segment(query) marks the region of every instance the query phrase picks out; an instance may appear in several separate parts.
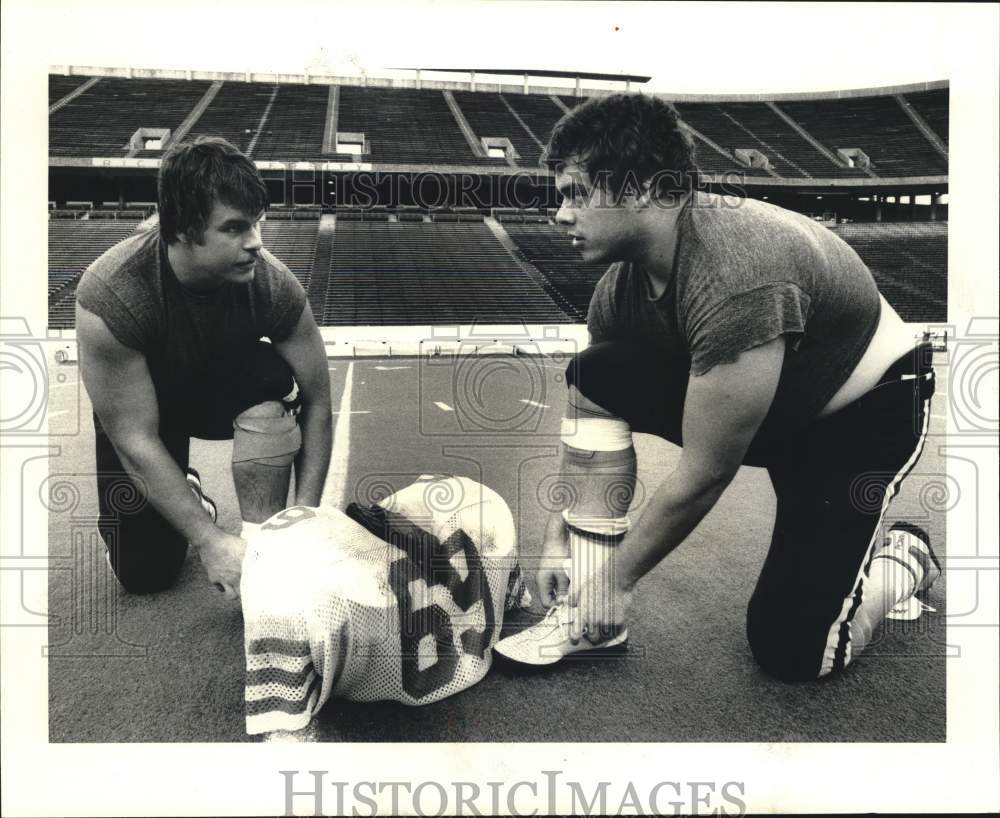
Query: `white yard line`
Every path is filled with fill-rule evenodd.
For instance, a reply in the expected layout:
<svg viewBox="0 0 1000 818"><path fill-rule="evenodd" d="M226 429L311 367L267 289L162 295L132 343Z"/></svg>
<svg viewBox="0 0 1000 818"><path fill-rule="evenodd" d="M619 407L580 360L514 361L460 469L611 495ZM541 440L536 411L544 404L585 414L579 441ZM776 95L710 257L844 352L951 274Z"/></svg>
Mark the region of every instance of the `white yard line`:
<svg viewBox="0 0 1000 818"><path fill-rule="evenodd" d="M321 506L339 509L343 507L349 461L351 404L353 381L353 360L348 367L334 432L334 439L329 470L321 501Z"/></svg>
<svg viewBox="0 0 1000 818"><path fill-rule="evenodd" d="M454 412L454 409L448 405L444 403L439 401L434 401L435 404L440 410L448 412Z"/></svg>

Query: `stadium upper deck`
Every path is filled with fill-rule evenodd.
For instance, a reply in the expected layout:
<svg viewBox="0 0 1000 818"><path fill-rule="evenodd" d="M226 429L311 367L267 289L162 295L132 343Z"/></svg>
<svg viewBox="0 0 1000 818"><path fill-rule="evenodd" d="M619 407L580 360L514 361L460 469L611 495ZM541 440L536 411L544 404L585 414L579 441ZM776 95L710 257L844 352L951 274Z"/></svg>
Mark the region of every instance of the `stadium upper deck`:
<svg viewBox="0 0 1000 818"><path fill-rule="evenodd" d="M442 88L370 87L359 84L268 82L230 79L126 78L118 76L69 76L52 74L49 78L51 165L90 165L99 158L104 166L146 165L135 160L156 159L171 142L190 134L213 133L230 138L259 163L313 163L324 169L461 169L500 174L537 169L538 158L556 120L581 98L560 93L529 93L515 86L483 86L437 83ZM702 169L711 175L737 171L762 184L793 185L813 182L944 181L947 175L948 83L930 83L912 87L771 99L663 97L673 103L695 137Z"/></svg>

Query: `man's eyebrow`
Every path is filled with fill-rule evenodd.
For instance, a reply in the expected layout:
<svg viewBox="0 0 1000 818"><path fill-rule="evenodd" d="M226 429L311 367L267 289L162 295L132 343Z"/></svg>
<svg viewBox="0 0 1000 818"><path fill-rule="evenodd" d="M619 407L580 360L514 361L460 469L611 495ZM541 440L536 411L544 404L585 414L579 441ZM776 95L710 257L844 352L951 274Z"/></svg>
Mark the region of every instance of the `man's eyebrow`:
<svg viewBox="0 0 1000 818"><path fill-rule="evenodd" d="M251 220L244 216L228 217L220 226L220 228L226 228L236 226L242 226L251 224Z"/></svg>

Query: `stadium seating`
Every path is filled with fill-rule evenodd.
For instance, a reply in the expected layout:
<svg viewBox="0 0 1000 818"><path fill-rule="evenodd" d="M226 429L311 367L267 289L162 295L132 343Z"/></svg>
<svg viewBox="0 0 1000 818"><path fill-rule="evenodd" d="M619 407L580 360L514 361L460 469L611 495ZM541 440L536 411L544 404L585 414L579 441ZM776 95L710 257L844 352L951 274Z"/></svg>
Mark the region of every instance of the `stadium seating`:
<svg viewBox="0 0 1000 818"><path fill-rule="evenodd" d="M905 98L927 123L939 138L947 144L949 137L949 88L905 94Z"/></svg>
<svg viewBox="0 0 1000 818"><path fill-rule="evenodd" d="M89 78L78 76L70 77L55 75L49 75L48 80L48 97L50 106L62 99L68 94L89 80Z"/></svg>
<svg viewBox="0 0 1000 818"><path fill-rule="evenodd" d="M140 222L135 219L104 219L94 220L89 219L50 219L48 223L48 276L49 328L72 328L74 324L74 301L76 286L83 271L106 250L132 233Z"/></svg>
<svg viewBox="0 0 1000 818"><path fill-rule="evenodd" d="M129 152L128 142L138 128L165 128L173 130L181 124L209 87L209 83L204 81L122 79L105 77L51 116L49 122L49 153L54 156L123 157Z"/></svg>
<svg viewBox="0 0 1000 818"><path fill-rule="evenodd" d="M273 219L269 217L260 222L261 239L265 247L286 265L308 292L314 264L318 223L317 219Z"/></svg>
<svg viewBox="0 0 1000 818"><path fill-rule="evenodd" d="M899 177L948 174L947 161L940 156L892 96L781 102L777 106L834 154L838 148L858 148L864 151L872 161L871 169L880 177Z"/></svg>
<svg viewBox="0 0 1000 818"><path fill-rule="evenodd" d="M607 269L607 264L587 264L583 262L562 229L548 224L519 224L503 221L504 228L524 255L540 271L558 296L553 299L562 306L575 322L585 322L590 299L597 282Z"/></svg>
<svg viewBox="0 0 1000 818"><path fill-rule="evenodd" d="M751 102L736 102L715 105L721 114L736 120L742 128L751 133L761 145L758 149L768 157L776 171L783 177L794 178L806 177L823 178L850 177L864 174L858 170L839 167L807 141L765 103ZM756 147L752 145L734 144L733 147ZM688 107L678 104L679 109Z"/></svg>
<svg viewBox="0 0 1000 818"><path fill-rule="evenodd" d="M261 118L266 109L275 86L271 84L255 83L225 82L187 134L192 139L202 135L223 137L246 153L260 124Z"/></svg>
<svg viewBox="0 0 1000 818"><path fill-rule="evenodd" d="M319 161L335 159L322 153L322 145L327 115L329 91L329 86L279 85L274 102L252 155L254 159L264 161Z"/></svg>
<svg viewBox="0 0 1000 818"><path fill-rule="evenodd" d="M372 151L366 160L383 162L504 165L503 160L485 160L476 157L463 135L441 91L400 89L364 88L345 86L340 91L338 130L342 132L364 133Z"/></svg>
<svg viewBox="0 0 1000 818"><path fill-rule="evenodd" d="M568 318L511 257L483 223L416 223L343 221L338 217L332 257L332 269L322 324L331 325L388 325L462 323L568 322Z"/></svg>
<svg viewBox="0 0 1000 818"><path fill-rule="evenodd" d="M547 141L556 122L563 115L563 111L547 96L515 94L505 94L504 98L518 114L544 146ZM527 164L522 160L521 165Z"/></svg>
<svg viewBox="0 0 1000 818"><path fill-rule="evenodd" d="M542 149L524 129L500 98L499 94L455 91L454 97L470 126L477 137L507 137L519 155L519 164L531 166L536 165Z"/></svg>
<svg viewBox="0 0 1000 818"><path fill-rule="evenodd" d="M693 128L729 152L739 148L755 149L766 154L774 165L776 158L770 150L723 113L716 104L696 103L688 104L676 102L675 107L683 120ZM715 149L696 138L697 154L699 166L702 170L718 173L736 172L748 176L771 176L765 169L748 167L730 160L718 153ZM786 163L785 169L791 169Z"/></svg>
<svg viewBox="0 0 1000 818"><path fill-rule="evenodd" d="M908 222L904 223L850 223L832 228L835 233L849 243L870 268L883 294L906 322L942 322L947 320L947 224L938 222Z"/></svg>

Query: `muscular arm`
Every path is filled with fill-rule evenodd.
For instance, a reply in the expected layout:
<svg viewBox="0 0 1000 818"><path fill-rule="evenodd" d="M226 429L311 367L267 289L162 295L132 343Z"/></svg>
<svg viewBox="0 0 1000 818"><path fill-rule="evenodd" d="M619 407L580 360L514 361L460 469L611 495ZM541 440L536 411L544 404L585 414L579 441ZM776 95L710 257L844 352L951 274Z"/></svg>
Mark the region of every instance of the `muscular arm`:
<svg viewBox="0 0 1000 818"><path fill-rule="evenodd" d="M690 379L684 408L683 429L683 452L678 466L651 497L645 512L621 545L615 559L615 581L621 590L630 591L635 583L684 540L715 504L738 470L748 448L769 410L776 391L786 347L783 338L779 338L743 353L736 362L713 367L707 374Z"/></svg>
<svg viewBox="0 0 1000 818"><path fill-rule="evenodd" d="M295 461L296 492L295 505L319 506L330 461L332 444L332 421L329 374L324 344L310 307L307 303L295 328L289 338L273 346L292 368L299 387L302 409L299 420L302 433L302 447Z"/></svg>
<svg viewBox="0 0 1000 818"><path fill-rule="evenodd" d="M212 523L187 485L184 474L169 453L159 435L159 414L154 387L144 355L116 340L101 318L77 305L76 316L77 337L79 343L81 376L95 411L127 471L144 485L149 500L173 528L185 536L195 546L205 545L223 533Z"/></svg>

